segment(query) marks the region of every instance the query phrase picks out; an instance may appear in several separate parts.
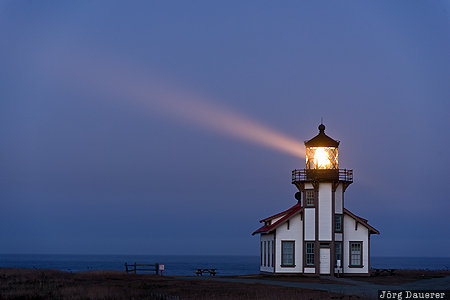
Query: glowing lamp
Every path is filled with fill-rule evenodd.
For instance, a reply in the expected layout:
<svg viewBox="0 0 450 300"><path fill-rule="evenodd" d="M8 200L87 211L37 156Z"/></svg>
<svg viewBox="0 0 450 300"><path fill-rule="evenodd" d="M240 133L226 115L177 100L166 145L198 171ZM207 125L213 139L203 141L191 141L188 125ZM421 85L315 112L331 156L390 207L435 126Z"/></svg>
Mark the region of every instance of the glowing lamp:
<svg viewBox="0 0 450 300"><path fill-rule="evenodd" d="M325 127L322 123L318 128L320 133L315 137L310 140L305 142L306 150L306 169L338 169L338 150L339 142L329 137L324 133Z"/></svg>

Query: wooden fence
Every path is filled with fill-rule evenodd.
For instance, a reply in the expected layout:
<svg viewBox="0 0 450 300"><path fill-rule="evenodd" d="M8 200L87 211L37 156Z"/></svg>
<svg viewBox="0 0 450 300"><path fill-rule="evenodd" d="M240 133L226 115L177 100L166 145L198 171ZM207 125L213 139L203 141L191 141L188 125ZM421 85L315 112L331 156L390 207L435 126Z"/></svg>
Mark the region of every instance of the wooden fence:
<svg viewBox="0 0 450 300"><path fill-rule="evenodd" d="M155 272L157 275L164 270L164 265L156 264L138 264L135 262L136 263L132 264L125 263L125 271L128 273L133 272L135 275L137 271Z"/></svg>

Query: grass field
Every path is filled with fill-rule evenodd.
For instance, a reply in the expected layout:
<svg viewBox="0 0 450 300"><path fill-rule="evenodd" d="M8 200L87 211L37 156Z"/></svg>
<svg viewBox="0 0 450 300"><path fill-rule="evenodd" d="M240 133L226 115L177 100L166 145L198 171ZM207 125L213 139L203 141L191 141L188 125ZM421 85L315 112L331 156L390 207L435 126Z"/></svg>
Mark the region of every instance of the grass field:
<svg viewBox="0 0 450 300"><path fill-rule="evenodd" d="M359 297L334 294L318 291L259 284L231 283L202 280L190 280L166 276L126 274L122 272L108 271L97 271L82 273L70 273L52 270L18 269L0 269L0 299L165 299L169 300L182 299L262 299L288 299L358 299Z"/></svg>
<svg viewBox="0 0 450 300"><path fill-rule="evenodd" d="M0 272L0 299L152 299L175 300L186 299L190 300L205 299L217 300L222 299L257 299L261 300L272 299L288 300L293 299L364 299L363 297L346 295L313 290L278 286L274 285L224 282L209 280L201 280L143 274L128 274L117 271L96 271L80 273L71 273L53 270L23 269L2 268ZM450 271L444 271L398 270L394 276L387 275L374 277L352 277L353 280L370 282L376 284L399 284L423 279L450 276ZM293 276L253 275L235 276L233 278L246 278L287 281L293 282L328 283L336 283L329 279Z"/></svg>
<svg viewBox="0 0 450 300"><path fill-rule="evenodd" d="M394 275L384 273L378 276L373 275L376 272L371 272L371 277L344 277L346 278L350 278L355 281L372 283L378 285L399 285L425 279L438 278L446 276L450 276L450 270L396 270ZM255 274L257 275L252 275L232 276L238 278L260 279L295 282L325 283L323 284L331 283L337 283L325 277L318 278L316 277L304 277L296 275L271 275ZM344 281L339 284L346 284Z"/></svg>

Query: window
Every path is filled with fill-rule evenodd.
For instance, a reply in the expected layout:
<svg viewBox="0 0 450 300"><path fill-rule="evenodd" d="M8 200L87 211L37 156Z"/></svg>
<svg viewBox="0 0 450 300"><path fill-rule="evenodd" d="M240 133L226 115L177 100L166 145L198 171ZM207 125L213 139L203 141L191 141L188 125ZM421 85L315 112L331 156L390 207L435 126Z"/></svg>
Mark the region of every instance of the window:
<svg viewBox="0 0 450 300"><path fill-rule="evenodd" d="M362 242L350 242L350 267L362 267Z"/></svg>
<svg viewBox="0 0 450 300"><path fill-rule="evenodd" d="M268 241L268 256L267 258L268 260L267 264L270 268L271 264L271 241Z"/></svg>
<svg viewBox="0 0 450 300"><path fill-rule="evenodd" d="M266 253L267 249L266 245L266 241L264 241L264 266L266 266L266 257L267 257Z"/></svg>
<svg viewBox="0 0 450 300"><path fill-rule="evenodd" d="M274 258L274 253L273 249L274 241L272 241L271 244L271 249L270 247L271 251L271 262L270 266L273 267L274 265L274 260L273 262Z"/></svg>
<svg viewBox="0 0 450 300"><path fill-rule="evenodd" d="M306 247L306 265L310 265L308 266L314 265L314 242L307 242L305 243Z"/></svg>
<svg viewBox="0 0 450 300"><path fill-rule="evenodd" d="M335 217L335 232L342 232L342 215L338 214L336 214Z"/></svg>
<svg viewBox="0 0 450 300"><path fill-rule="evenodd" d="M305 203L307 207L314 207L315 205L315 191L313 190L305 190Z"/></svg>
<svg viewBox="0 0 450 300"><path fill-rule="evenodd" d="M295 251L295 241L282 241L282 264L281 262L282 267L294 267L295 265L294 255Z"/></svg>
<svg viewBox="0 0 450 300"><path fill-rule="evenodd" d="M336 266L341 267L342 267L342 242L335 242L335 252ZM340 265L338 265L338 261L340 261Z"/></svg>
<svg viewBox="0 0 450 300"><path fill-rule="evenodd" d="M290 222L288 219L286 223L287 225L287 230L291 229L290 228Z"/></svg>
<svg viewBox="0 0 450 300"><path fill-rule="evenodd" d="M263 243L261 240L260 245L261 243L260 248L260 264L262 267L263 263Z"/></svg>
<svg viewBox="0 0 450 300"><path fill-rule="evenodd" d="M275 263L275 245L273 240L272 242L272 267L274 267Z"/></svg>

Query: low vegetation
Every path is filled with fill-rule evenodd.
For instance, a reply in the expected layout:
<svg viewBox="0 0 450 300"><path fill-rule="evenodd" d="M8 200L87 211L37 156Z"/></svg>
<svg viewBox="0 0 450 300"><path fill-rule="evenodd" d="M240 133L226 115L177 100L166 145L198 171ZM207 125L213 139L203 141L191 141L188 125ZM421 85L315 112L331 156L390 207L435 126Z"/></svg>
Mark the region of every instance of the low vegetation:
<svg viewBox="0 0 450 300"><path fill-rule="evenodd" d="M399 285L416 281L424 279L441 278L441 277L450 276L450 270L396 270L393 275L388 274L384 273L378 276L374 276L374 272L371 272L371 277L355 277L351 279L359 281L364 281L375 284L384 285Z"/></svg>
<svg viewBox="0 0 450 300"><path fill-rule="evenodd" d="M318 291L259 284L230 283L206 280L185 279L167 276L126 274L122 272L110 271L98 271L82 273L73 273L51 270L21 269L0 269L0 299L164 299L168 300L185 299L192 300L249 299L288 299L360 299L356 296L349 296Z"/></svg>

